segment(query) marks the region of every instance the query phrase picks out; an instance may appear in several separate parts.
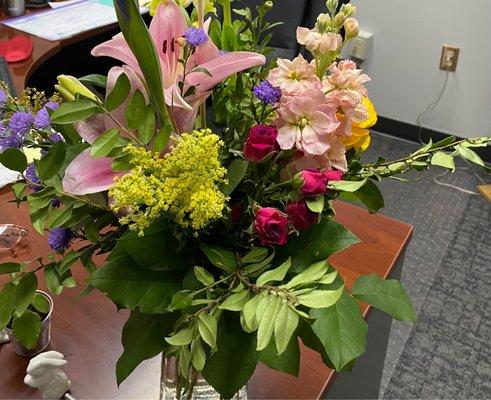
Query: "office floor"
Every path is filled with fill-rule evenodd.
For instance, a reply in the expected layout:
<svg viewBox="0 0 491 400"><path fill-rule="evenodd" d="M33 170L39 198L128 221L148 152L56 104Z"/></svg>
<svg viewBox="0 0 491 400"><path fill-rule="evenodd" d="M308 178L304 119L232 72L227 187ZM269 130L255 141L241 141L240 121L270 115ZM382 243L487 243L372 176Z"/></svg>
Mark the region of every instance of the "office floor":
<svg viewBox="0 0 491 400"><path fill-rule="evenodd" d="M413 301L419 316L418 322L414 325L394 321L392 327L379 398L491 398L491 354L486 338L491 337L490 309L491 291L491 204L479 196L474 196L434 184L433 178L442 171L434 170L429 173L413 175L418 181L405 183L387 180L381 185L387 203L382 213L416 226L414 236L407 250L402 279ZM416 144L374 133L372 147L367 154L367 161L381 154L388 159L400 157L416 149ZM463 170L457 170L455 174L443 177L443 181L474 191L479 181L473 174ZM491 181L489 174L485 179Z"/></svg>

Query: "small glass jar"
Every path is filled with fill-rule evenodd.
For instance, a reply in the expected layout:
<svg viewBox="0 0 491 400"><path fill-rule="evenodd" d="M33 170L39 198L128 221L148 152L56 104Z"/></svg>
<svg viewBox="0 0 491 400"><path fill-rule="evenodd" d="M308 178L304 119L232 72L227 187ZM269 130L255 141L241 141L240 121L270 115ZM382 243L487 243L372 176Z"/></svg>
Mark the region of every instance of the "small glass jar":
<svg viewBox="0 0 491 400"><path fill-rule="evenodd" d="M43 291L37 290L36 292L44 296L48 301L50 306L49 311L45 318L41 321L41 329L37 345L34 348L30 349L25 348L16 338L14 332L10 328L5 328L5 332L6 332L10 340L12 346L16 354L20 356L29 357L36 355L44 351L48 347L51 338L50 334L51 322L51 317L53 309L53 300L47 293Z"/></svg>

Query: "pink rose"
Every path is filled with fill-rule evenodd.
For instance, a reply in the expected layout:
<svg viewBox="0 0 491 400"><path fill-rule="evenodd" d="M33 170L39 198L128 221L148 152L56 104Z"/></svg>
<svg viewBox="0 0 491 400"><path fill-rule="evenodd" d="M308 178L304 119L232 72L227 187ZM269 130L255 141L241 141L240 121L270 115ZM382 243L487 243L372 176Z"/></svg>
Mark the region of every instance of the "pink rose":
<svg viewBox="0 0 491 400"><path fill-rule="evenodd" d="M288 235L288 218L278 210L274 208L262 208L256 213L255 228L263 245L282 245L286 244Z"/></svg>
<svg viewBox="0 0 491 400"><path fill-rule="evenodd" d="M315 169L308 169L300 172L300 178L302 179L303 183L300 189L300 193L305 196L315 196L323 194L327 191L327 186L328 178L325 172Z"/></svg>
<svg viewBox="0 0 491 400"><path fill-rule="evenodd" d="M295 229L300 231L309 229L310 227L318 221L318 214L311 211L307 206L305 200L294 203L290 203L286 208L286 212L290 221L290 222Z"/></svg>
<svg viewBox="0 0 491 400"><path fill-rule="evenodd" d="M342 180L343 176L343 172L342 171L332 170L326 170L328 171L324 171L324 172L327 177L328 182L334 181L338 181Z"/></svg>
<svg viewBox="0 0 491 400"><path fill-rule="evenodd" d="M277 142L278 130L274 127L267 125L258 125L251 128L244 148L244 157L248 160L254 162L258 162L265 158L268 155L279 150L279 146Z"/></svg>

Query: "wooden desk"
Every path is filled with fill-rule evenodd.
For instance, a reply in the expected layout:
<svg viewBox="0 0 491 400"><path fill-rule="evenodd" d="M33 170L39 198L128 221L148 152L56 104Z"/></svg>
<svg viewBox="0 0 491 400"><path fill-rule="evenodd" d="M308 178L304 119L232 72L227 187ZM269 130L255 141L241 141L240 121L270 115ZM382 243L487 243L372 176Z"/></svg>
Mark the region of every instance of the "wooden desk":
<svg viewBox="0 0 491 400"><path fill-rule="evenodd" d="M25 33L0 24L0 40L6 40L19 35L31 37L33 40L33 52L29 59L21 62L9 64L15 89L19 95L27 85L28 80L35 70L45 61L57 53L64 47L87 39L116 28L117 23L113 23L105 26L96 28L82 33L78 35L59 41L48 41ZM30 13L39 12L43 12L51 8L45 8L38 10L31 10ZM2 14L0 20L4 20L8 17Z"/></svg>
<svg viewBox="0 0 491 400"><path fill-rule="evenodd" d="M157 399L159 391L160 367L159 357L146 361L118 389L116 385L115 364L122 350L120 339L122 326L128 315L127 311L117 312L115 306L100 293L95 292L79 301L75 299L79 290L64 290L63 295L54 297L55 306L53 315L51 348L61 351L69 361L64 369L72 381L71 390L76 399L98 398ZM384 277L388 276L395 267L409 241L412 231L411 226L380 215L370 215L359 208L338 201L335 206L337 213L337 220L349 228L363 241L344 252L333 256L331 260L350 287L359 275L374 272ZM323 365L318 355L309 349L303 347L299 379L278 372L259 365L248 387L250 399L319 399L333 382L336 373ZM9 344L0 347L0 399L36 398L39 394L22 383L28 360L15 355ZM30 226L26 209L17 210L15 203L5 203L14 197L6 188L0 191L0 223L14 223L25 226ZM45 237L32 232L18 249L19 261L49 253ZM77 267L74 274L78 282L82 283L85 276L82 267ZM364 316L368 316L369 306L363 305ZM386 354L383 349L382 362Z"/></svg>

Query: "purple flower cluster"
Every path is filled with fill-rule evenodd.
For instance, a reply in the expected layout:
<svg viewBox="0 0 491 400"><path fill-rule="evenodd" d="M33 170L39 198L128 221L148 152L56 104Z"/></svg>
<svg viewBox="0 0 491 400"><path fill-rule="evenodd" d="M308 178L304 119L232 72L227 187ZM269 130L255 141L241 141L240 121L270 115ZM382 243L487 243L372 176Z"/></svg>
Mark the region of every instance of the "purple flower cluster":
<svg viewBox="0 0 491 400"><path fill-rule="evenodd" d="M32 127L34 122L34 118L31 113L18 111L19 112L14 113L11 118L9 124L9 128L12 133L23 137L27 134Z"/></svg>
<svg viewBox="0 0 491 400"><path fill-rule="evenodd" d="M58 103L57 103L53 101L48 101L44 106L44 107L39 110L36 114L34 118L34 124L36 128L41 129L47 128L50 124L51 123L49 114L47 109L55 110L59 107Z"/></svg>
<svg viewBox="0 0 491 400"><path fill-rule="evenodd" d="M49 139L51 142L55 143L63 140L63 136L58 132L57 132L50 134Z"/></svg>
<svg viewBox="0 0 491 400"><path fill-rule="evenodd" d="M29 187L34 190L38 191L42 189L42 186L40 185L41 181L37 174L34 163L30 163L26 169L25 174L25 176L29 182Z"/></svg>
<svg viewBox="0 0 491 400"><path fill-rule="evenodd" d="M71 239L73 238L73 234L70 229L62 228L54 228L49 234L48 241L49 245L54 251L58 251L63 250L69 247Z"/></svg>
<svg viewBox="0 0 491 400"><path fill-rule="evenodd" d="M15 133L3 132L5 133L0 132L0 151L2 151L8 148L22 148L24 140L24 136L23 135L13 134Z"/></svg>
<svg viewBox="0 0 491 400"><path fill-rule="evenodd" d="M208 36L204 30L203 28L197 28L191 27L187 29L187 30L183 35L186 40L188 45L195 47L201 46L202 45L208 40Z"/></svg>
<svg viewBox="0 0 491 400"><path fill-rule="evenodd" d="M7 103L8 98L7 94L4 90L0 89L0 108L4 108L6 103Z"/></svg>
<svg viewBox="0 0 491 400"><path fill-rule="evenodd" d="M281 92L279 88L275 87L268 81L264 81L258 85L253 88L253 92L254 96L262 102L266 104L275 104L280 100L281 96Z"/></svg>

